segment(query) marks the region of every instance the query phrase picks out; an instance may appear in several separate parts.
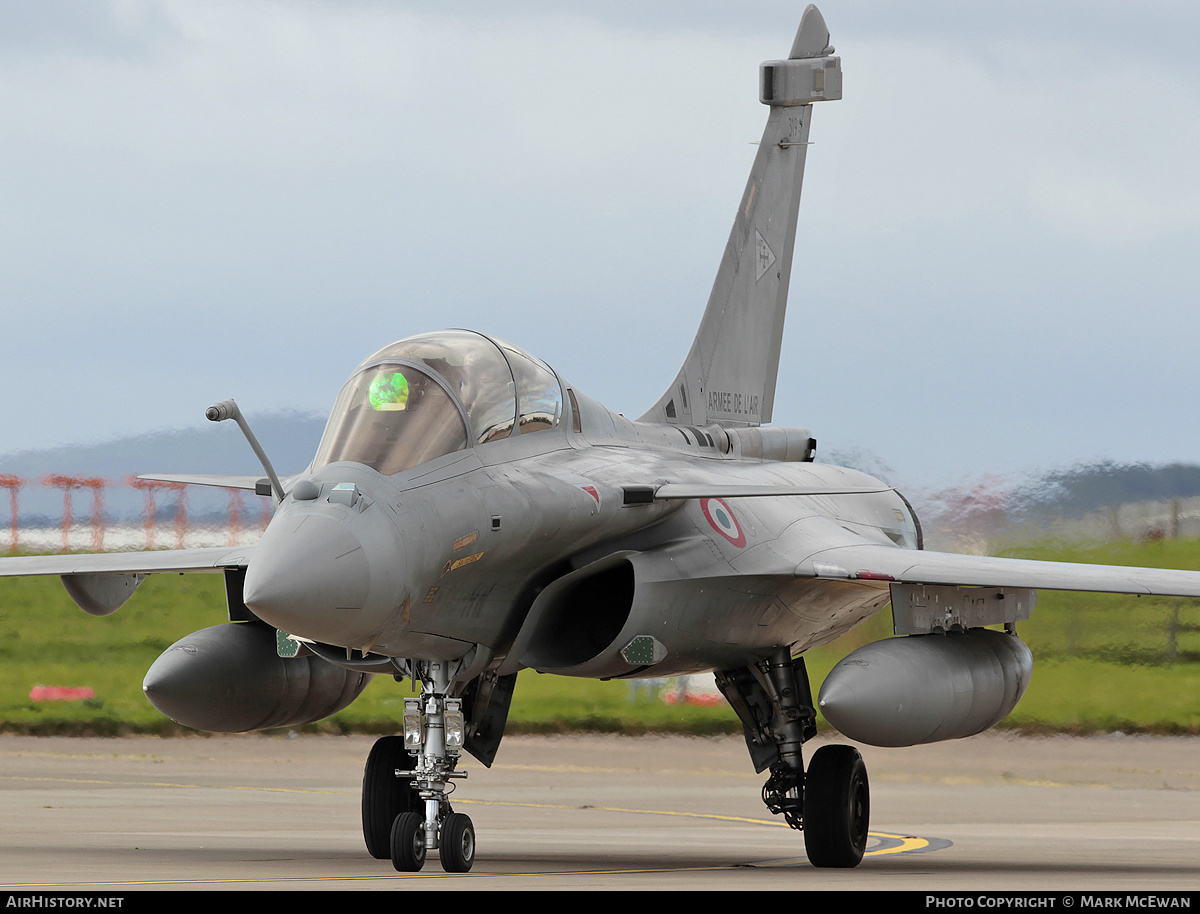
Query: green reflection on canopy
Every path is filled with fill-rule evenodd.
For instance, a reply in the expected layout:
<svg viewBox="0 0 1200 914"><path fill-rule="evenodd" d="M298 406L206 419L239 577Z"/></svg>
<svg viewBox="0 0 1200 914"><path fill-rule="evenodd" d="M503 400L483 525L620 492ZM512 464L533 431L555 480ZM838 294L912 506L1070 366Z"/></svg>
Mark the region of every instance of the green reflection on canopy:
<svg viewBox="0 0 1200 914"><path fill-rule="evenodd" d="M368 394L369 403L372 409L379 411L397 411L406 409L409 395L409 386L407 378L400 372L392 372L388 374L381 374L371 381Z"/></svg>

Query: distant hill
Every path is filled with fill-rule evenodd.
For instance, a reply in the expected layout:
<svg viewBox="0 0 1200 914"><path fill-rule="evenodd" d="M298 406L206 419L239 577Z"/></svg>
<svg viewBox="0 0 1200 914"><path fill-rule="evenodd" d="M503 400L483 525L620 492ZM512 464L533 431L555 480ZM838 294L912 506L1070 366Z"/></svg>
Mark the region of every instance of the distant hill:
<svg viewBox="0 0 1200 914"><path fill-rule="evenodd" d="M193 428L169 430L92 444L65 446L35 451L21 451L0 456L0 474L19 476L27 481L19 493L22 525L48 519L56 524L62 513L63 492L39 484L47 474L75 475L105 478L110 484L105 493L105 513L111 518L140 517L145 509L145 495L127 486L126 478L145 473L192 473L263 474L259 463L234 422L202 423ZM251 425L279 474L288 475L304 469L312 459L324 427L325 418L311 414L287 413L256 417ZM188 511L197 514L226 510L229 496L225 491L193 486L188 490ZM78 520L91 515L91 494L78 491L73 496L73 514ZM0 516L6 524L10 515L8 493L0 491ZM175 510L169 497L162 498L162 510L169 515Z"/></svg>
<svg viewBox="0 0 1200 914"><path fill-rule="evenodd" d="M1120 464L1109 460L1040 472L1019 483L999 477L984 477L974 482L924 494L917 504L929 548L956 551L987 551L1005 542L1049 536L1093 540L1174 536L1192 537L1200 535L1200 464Z"/></svg>
<svg viewBox="0 0 1200 914"><path fill-rule="evenodd" d="M1159 465L1145 463L1123 464L1108 461L1081 465L1044 473L1010 493L1008 509L1011 514L1035 517L1049 516L1067 519L1077 519L1096 511L1122 504L1167 500L1200 496L1200 465L1178 463Z"/></svg>

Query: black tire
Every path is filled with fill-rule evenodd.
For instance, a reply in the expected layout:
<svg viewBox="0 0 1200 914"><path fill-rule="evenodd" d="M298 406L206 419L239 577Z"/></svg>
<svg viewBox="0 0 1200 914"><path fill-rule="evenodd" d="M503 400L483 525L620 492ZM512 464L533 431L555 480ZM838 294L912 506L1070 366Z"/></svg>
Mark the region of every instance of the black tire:
<svg viewBox="0 0 1200 914"><path fill-rule="evenodd" d="M377 859L388 859L390 855L390 836L394 820L400 813L415 811L417 800L409 779L396 777L394 773L397 769L412 770L415 759L404 749L403 736L390 736L377 739L370 752L365 767L362 789L362 821L365 843L370 854Z"/></svg>
<svg viewBox="0 0 1200 914"><path fill-rule="evenodd" d="M394 868L401 872L418 872L423 868L426 858L426 850L424 832L424 817L415 812L404 812L397 816L393 823L390 834L390 854Z"/></svg>
<svg viewBox="0 0 1200 914"><path fill-rule="evenodd" d="M452 813L443 820L441 838L439 842L439 854L443 868L446 872L457 873L466 873L471 869L475 856L475 834L471 819L466 814Z"/></svg>
<svg viewBox="0 0 1200 914"><path fill-rule="evenodd" d="M863 858L868 836L870 803L866 766L859 752L851 746L824 746L814 754L805 776L803 820L806 853L811 863L816 867L849 868L857 866Z"/></svg>

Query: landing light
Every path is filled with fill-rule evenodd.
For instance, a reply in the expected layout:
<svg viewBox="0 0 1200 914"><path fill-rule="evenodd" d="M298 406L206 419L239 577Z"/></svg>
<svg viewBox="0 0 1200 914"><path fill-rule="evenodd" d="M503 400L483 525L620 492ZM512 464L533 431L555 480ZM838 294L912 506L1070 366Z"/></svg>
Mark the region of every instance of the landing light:
<svg viewBox="0 0 1200 914"><path fill-rule="evenodd" d="M404 699L404 711L402 715L404 743L405 749L412 751L418 751L422 749L424 740L420 699L415 697Z"/></svg>
<svg viewBox="0 0 1200 914"><path fill-rule="evenodd" d="M461 709L461 701L457 699L446 699L445 704L444 719L445 747L448 753L456 753L463 748L465 740L465 722L464 715Z"/></svg>

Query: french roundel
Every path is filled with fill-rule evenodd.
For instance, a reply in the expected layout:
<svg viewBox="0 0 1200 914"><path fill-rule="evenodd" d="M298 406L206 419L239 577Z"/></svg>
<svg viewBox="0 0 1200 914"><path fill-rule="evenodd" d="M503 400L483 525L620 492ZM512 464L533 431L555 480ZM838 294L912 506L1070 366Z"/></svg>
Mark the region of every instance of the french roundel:
<svg viewBox="0 0 1200 914"><path fill-rule="evenodd" d="M746 546L746 538L734 514L724 500L717 498L701 499L701 507L706 518L711 526L734 545L740 548Z"/></svg>

